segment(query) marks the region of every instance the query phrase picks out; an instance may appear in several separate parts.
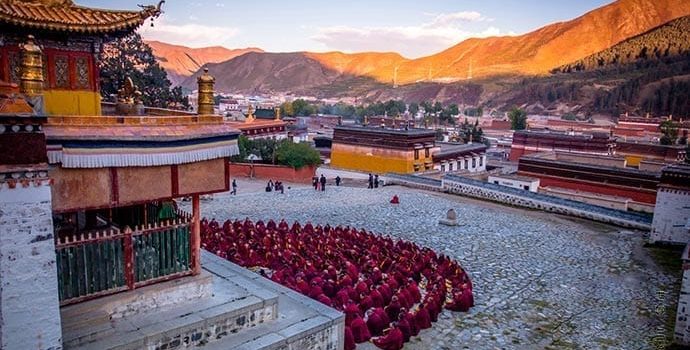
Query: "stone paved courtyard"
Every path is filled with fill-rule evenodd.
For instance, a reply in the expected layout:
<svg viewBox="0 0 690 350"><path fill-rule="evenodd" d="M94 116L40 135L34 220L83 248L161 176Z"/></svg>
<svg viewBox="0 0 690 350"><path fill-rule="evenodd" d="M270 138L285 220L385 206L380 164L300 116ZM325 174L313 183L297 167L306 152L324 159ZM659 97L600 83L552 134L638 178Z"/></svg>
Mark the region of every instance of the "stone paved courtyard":
<svg viewBox="0 0 690 350"><path fill-rule="evenodd" d="M655 345L654 333L675 310L671 309L675 278L659 269L643 247L643 233L549 214L506 207L450 195L431 193L395 186L371 190L348 187L329 187L326 192L317 192L310 188L294 187L283 195L256 191L260 186L254 186L255 191L234 196L220 194L201 203L203 216L221 221L228 219L277 220L284 217L290 224L295 220L317 224L348 225L416 242L457 259L473 278L476 306L467 314L444 311L432 328L406 344L406 349L652 349ZM439 226L438 221L449 208L455 208L462 227ZM401 205L387 203L394 194L400 195ZM359 345L358 349L375 347Z"/></svg>

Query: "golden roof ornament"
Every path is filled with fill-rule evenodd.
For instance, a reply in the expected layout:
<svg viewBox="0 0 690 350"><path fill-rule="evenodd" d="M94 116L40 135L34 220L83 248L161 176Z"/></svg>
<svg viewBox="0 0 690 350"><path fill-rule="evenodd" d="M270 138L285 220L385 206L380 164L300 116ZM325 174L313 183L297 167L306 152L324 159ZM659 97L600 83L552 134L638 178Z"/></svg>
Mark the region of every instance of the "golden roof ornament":
<svg viewBox="0 0 690 350"><path fill-rule="evenodd" d="M43 85L44 79L43 74L42 49L35 43L35 39L33 35L28 35L26 43L20 45L22 52L22 58L20 84L20 92L27 95L32 96L41 95L43 90Z"/></svg>
<svg viewBox="0 0 690 350"><path fill-rule="evenodd" d="M245 121L245 122L250 123L248 122L253 122L256 118L254 114L255 110L252 104L250 104L248 108L247 115Z"/></svg>
<svg viewBox="0 0 690 350"><path fill-rule="evenodd" d="M206 66L203 71L205 72L199 76L197 80L198 86L198 106L197 113L201 115L210 115L214 113L214 88L215 78L208 73L208 69Z"/></svg>
<svg viewBox="0 0 690 350"><path fill-rule="evenodd" d="M274 109L275 113L275 120L277 121L281 120L281 112L279 107L275 107Z"/></svg>

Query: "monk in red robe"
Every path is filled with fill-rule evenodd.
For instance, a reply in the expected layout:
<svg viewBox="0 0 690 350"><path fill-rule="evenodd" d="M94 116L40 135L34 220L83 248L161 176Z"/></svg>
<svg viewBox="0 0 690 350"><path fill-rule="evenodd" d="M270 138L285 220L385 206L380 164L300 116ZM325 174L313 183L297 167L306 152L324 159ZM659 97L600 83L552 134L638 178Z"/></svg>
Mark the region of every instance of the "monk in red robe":
<svg viewBox="0 0 690 350"><path fill-rule="evenodd" d="M360 343L368 341L371 337L369 330L365 321L360 317L356 317L351 323L350 327L352 331L353 336L356 343Z"/></svg>
<svg viewBox="0 0 690 350"><path fill-rule="evenodd" d="M397 322L397 326L401 331L403 335L403 341L407 343L410 339L412 334L410 325L407 320L406 318L402 318Z"/></svg>
<svg viewBox="0 0 690 350"><path fill-rule="evenodd" d="M471 290L467 289L466 290L455 292L453 295L453 299L450 303L446 304L445 308L454 311L467 312L472 305L473 299Z"/></svg>
<svg viewBox="0 0 690 350"><path fill-rule="evenodd" d="M424 329L430 328L432 326L431 323L427 308L423 306L417 310L417 311L414 318L416 323L417 328L421 330Z"/></svg>
<svg viewBox="0 0 690 350"><path fill-rule="evenodd" d="M344 349L347 350L352 350L356 349L356 345L352 331L347 325L345 328L344 336L345 340L345 344Z"/></svg>
<svg viewBox="0 0 690 350"><path fill-rule="evenodd" d="M398 320L399 315L402 307L399 301L398 300L397 296L393 296L390 303L388 304L384 310L391 320Z"/></svg>
<svg viewBox="0 0 690 350"><path fill-rule="evenodd" d="M378 347L384 350L398 350L402 349L404 342L404 336L401 330L397 327L393 327L386 330L385 335L373 339L372 342Z"/></svg>
<svg viewBox="0 0 690 350"><path fill-rule="evenodd" d="M389 327L390 320L382 308L375 308L367 312L368 317L367 320L367 325L371 334L374 336L380 336L385 329Z"/></svg>

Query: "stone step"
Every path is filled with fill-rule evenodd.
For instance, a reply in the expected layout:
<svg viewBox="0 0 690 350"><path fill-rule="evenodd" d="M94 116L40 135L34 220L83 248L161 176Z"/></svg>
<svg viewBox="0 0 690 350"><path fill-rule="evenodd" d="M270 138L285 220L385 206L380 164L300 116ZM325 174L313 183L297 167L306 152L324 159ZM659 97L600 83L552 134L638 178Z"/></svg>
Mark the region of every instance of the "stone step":
<svg viewBox="0 0 690 350"><path fill-rule="evenodd" d="M251 289L260 290L268 290L278 295L278 316L276 320L242 331L231 337L222 338L218 341L209 343L203 348L207 350L262 350L285 349L339 349L328 346L332 344L344 344L344 315L336 310L271 281L259 275L242 268L233 271L236 275L230 278L246 278L244 285ZM213 271L223 267L208 263L204 259L205 267Z"/></svg>
<svg viewBox="0 0 690 350"><path fill-rule="evenodd" d="M278 295L264 290L252 290L243 285L242 281L219 278L205 269L201 276L188 277L173 281L161 283L63 308L62 312L63 328L63 346L67 349L120 349L175 348L179 346L200 345L237 333L265 322L274 320L277 316ZM193 288L203 284L208 279L210 294L199 298L150 309L136 314L112 319L110 317L114 305L131 302L135 293L137 301L142 299L155 304L162 296L188 291L183 287L190 284Z"/></svg>

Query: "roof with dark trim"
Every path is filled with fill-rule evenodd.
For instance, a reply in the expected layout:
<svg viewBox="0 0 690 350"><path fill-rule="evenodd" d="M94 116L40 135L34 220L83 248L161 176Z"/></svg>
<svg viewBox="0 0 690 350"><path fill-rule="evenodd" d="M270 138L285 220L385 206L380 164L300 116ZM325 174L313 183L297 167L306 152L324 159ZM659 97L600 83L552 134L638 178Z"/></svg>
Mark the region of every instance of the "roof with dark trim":
<svg viewBox="0 0 690 350"><path fill-rule="evenodd" d="M133 30L142 25L147 18L160 16L162 1L156 6L152 5L140 6L142 10L136 11L110 10L84 7L76 5L70 0L0 0L0 23L4 23L24 27L53 31L89 33L103 33Z"/></svg>

